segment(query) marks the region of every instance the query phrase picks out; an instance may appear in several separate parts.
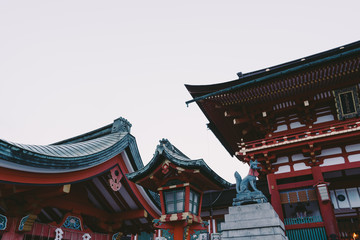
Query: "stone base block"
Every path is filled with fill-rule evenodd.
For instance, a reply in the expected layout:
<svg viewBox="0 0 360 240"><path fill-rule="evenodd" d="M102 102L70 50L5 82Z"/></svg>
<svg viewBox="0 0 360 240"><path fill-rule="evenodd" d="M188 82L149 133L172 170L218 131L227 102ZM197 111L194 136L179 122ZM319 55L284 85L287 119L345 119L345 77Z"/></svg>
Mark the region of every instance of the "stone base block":
<svg viewBox="0 0 360 240"><path fill-rule="evenodd" d="M261 203L259 204L254 204L238 206L234 206L229 208L229 214L225 215L225 222L221 224L222 234L222 239L226 239L232 240L236 239L247 240L255 240L259 239L266 240L286 240L287 238L285 235L285 229L284 225L273 208L270 203Z"/></svg>

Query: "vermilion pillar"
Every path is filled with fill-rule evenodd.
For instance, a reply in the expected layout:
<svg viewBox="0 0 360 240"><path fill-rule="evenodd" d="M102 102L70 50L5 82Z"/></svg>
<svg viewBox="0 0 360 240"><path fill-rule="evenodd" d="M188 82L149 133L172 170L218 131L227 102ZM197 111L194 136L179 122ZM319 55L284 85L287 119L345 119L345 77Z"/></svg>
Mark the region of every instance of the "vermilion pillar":
<svg viewBox="0 0 360 240"><path fill-rule="evenodd" d="M176 223L178 224L174 224L174 240L183 240L184 238L184 227L182 223ZM188 237L190 237L189 235Z"/></svg>
<svg viewBox="0 0 360 240"><path fill-rule="evenodd" d="M339 235L339 232L336 219L335 217L333 208L330 200L328 201L321 201L320 195L319 194L317 190L318 203L319 203L320 210L323 220L325 227L326 232L328 236L332 234ZM318 166L314 166L313 168L312 166L312 171L314 182L317 183L324 182L324 179L321 170L322 169Z"/></svg>
<svg viewBox="0 0 360 240"><path fill-rule="evenodd" d="M277 185L275 175L274 173L269 173L268 175L267 173L267 178L269 190L269 192L271 195L271 204L281 220L284 221L284 218L281 204L280 195Z"/></svg>

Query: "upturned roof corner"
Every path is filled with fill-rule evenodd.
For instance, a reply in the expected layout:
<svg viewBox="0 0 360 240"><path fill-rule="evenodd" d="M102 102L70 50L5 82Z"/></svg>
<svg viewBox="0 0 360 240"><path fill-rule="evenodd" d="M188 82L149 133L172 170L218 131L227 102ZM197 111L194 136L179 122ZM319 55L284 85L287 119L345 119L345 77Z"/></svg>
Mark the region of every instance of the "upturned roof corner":
<svg viewBox="0 0 360 240"><path fill-rule="evenodd" d="M169 158L170 157L172 159L174 158L178 160L192 160L188 157L173 145L171 143L168 139L164 138L160 140L159 141L159 145L157 145L154 156L157 154L155 153L162 154L166 152Z"/></svg>
<svg viewBox="0 0 360 240"><path fill-rule="evenodd" d="M112 133L117 132L126 132L130 133L130 132L132 125L128 120L122 117L119 118L114 120L111 131Z"/></svg>
<svg viewBox="0 0 360 240"><path fill-rule="evenodd" d="M149 181L149 177L157 174L161 174L161 170L156 170L165 160L169 161L175 168L178 167L191 170L190 172L197 169L199 173L212 182L218 187L223 188L229 188L232 184L223 179L218 175L207 165L203 159L192 160L184 154L167 140L168 139L162 138L156 148L154 155L150 161L146 166L139 170L131 173L126 174L128 179L139 184L141 182L146 185L146 187L156 191L156 187L152 185ZM153 172L158 171L160 172Z"/></svg>

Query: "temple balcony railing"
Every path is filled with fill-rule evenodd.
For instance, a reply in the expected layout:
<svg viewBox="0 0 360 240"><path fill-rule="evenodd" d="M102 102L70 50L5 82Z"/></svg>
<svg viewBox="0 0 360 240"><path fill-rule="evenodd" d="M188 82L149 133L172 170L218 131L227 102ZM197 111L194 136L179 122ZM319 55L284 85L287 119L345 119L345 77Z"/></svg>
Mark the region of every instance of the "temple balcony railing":
<svg viewBox="0 0 360 240"><path fill-rule="evenodd" d="M289 240L301 240L305 239L320 240L324 240L328 239L326 233L323 221L321 216L308 216L310 217L289 218L285 218L284 221L286 232L286 234Z"/></svg>
<svg viewBox="0 0 360 240"><path fill-rule="evenodd" d="M330 125L308 128L306 130L289 132L290 131L284 131L284 134L278 134L275 136L248 142L244 144L238 143L240 150L235 154L240 156L245 155L249 152L259 151L274 147L299 143L311 140L314 140L330 136L334 136L352 132L360 131L360 124L359 117L355 119L350 119L346 121L336 122Z"/></svg>
<svg viewBox="0 0 360 240"><path fill-rule="evenodd" d="M311 216L307 217L291 218L285 218L284 220L284 224L287 225L307 224L312 223L316 223L321 222L323 221L321 216Z"/></svg>

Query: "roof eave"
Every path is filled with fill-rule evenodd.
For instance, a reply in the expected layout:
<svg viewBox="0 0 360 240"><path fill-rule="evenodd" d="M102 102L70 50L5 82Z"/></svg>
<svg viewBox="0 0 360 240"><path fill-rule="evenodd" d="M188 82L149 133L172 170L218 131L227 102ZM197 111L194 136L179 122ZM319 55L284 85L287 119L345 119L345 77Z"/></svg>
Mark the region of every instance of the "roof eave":
<svg viewBox="0 0 360 240"><path fill-rule="evenodd" d="M205 85L199 86L185 85L190 93L193 97L193 99L185 102L188 105L193 102L197 102L204 99L238 89L281 76L285 75L301 70L344 57L359 53L360 51L360 41L357 42L343 46L344 47L337 48L320 53L304 58L287 63L268 68L268 69L256 71L257 72L245 74L241 79L214 85ZM217 90L213 90L208 93L209 89L214 89L215 85L217 88ZM232 86L227 87L226 84L229 84L230 82ZM200 92L201 88L203 93Z"/></svg>

